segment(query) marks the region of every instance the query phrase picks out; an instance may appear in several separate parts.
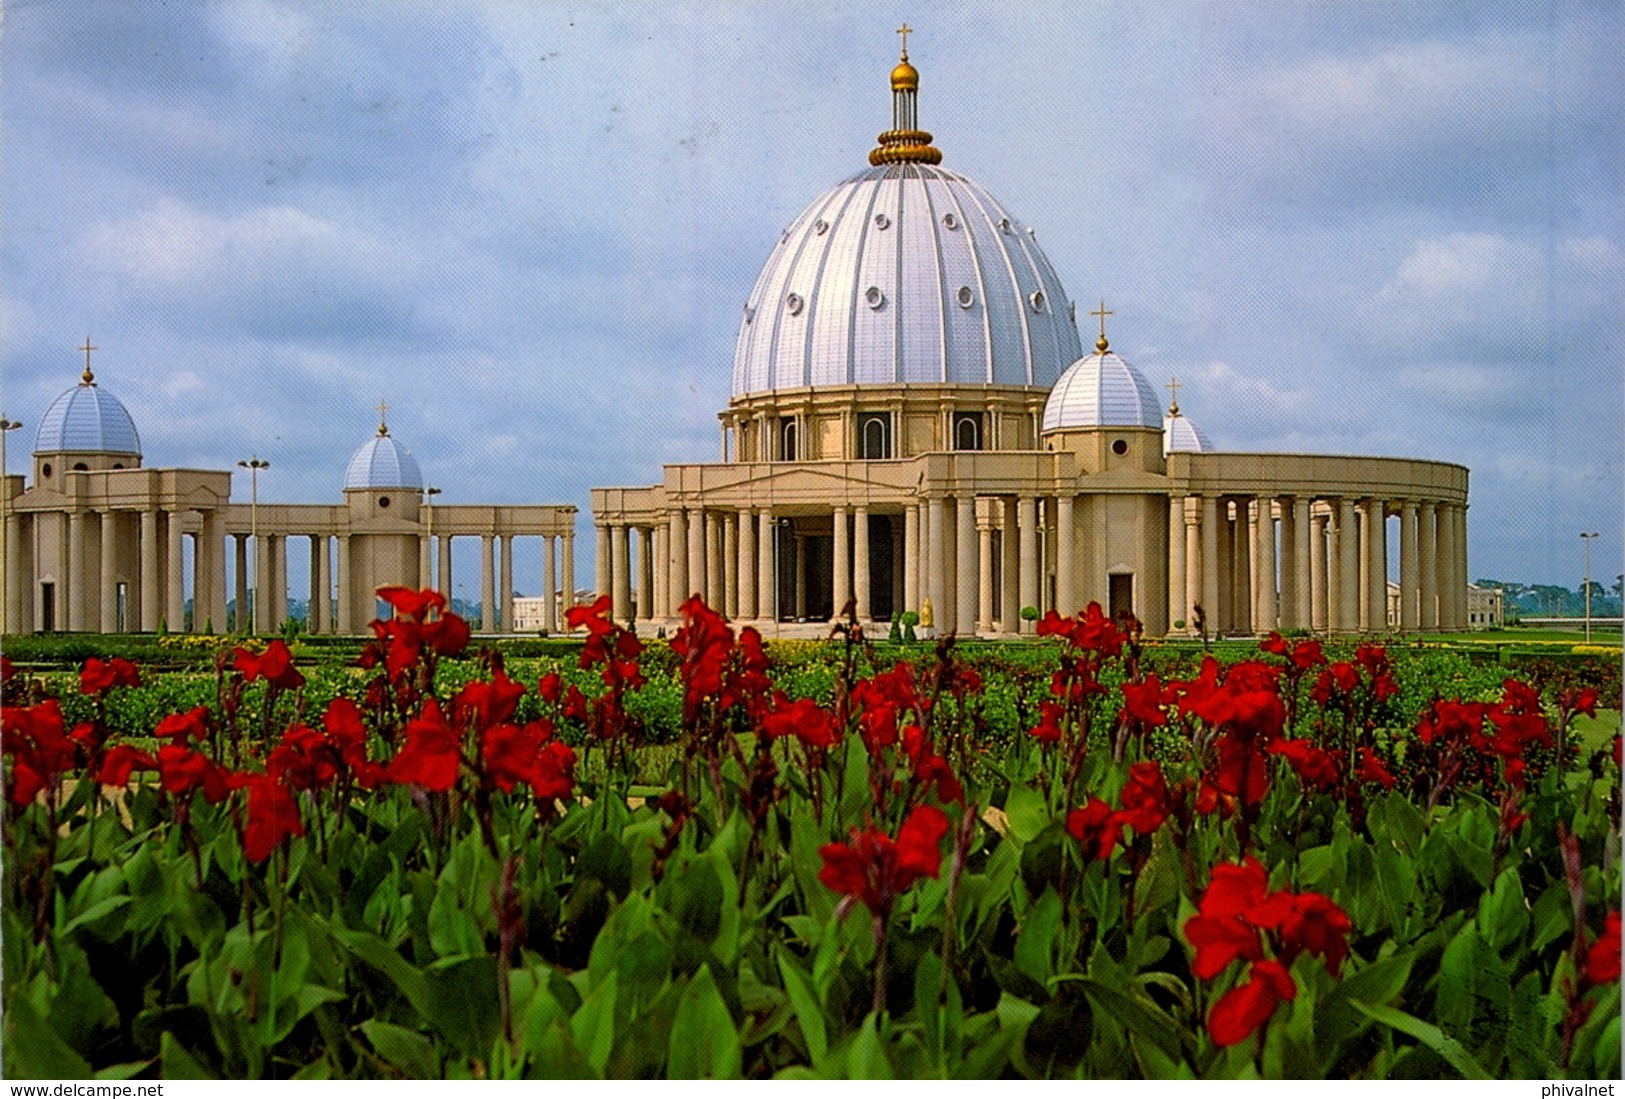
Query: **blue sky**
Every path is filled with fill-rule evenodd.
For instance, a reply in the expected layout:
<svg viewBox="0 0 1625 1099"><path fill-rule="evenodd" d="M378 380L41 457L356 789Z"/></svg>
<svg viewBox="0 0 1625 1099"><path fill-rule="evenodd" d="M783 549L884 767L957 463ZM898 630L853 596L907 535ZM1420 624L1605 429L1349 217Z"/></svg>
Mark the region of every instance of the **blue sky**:
<svg viewBox="0 0 1625 1099"><path fill-rule="evenodd" d="M379 399L445 502L577 502L585 513L589 486L655 483L662 461L715 460L740 306L780 230L822 190L856 171L889 117L888 77L905 17L921 78L921 119L952 168L979 180L1035 229L1071 297L1112 307L1112 344L1160 387L1177 374L1182 407L1222 449L1416 455L1471 467L1470 574L1579 585L1582 529L1600 531L1594 573L1611 580L1621 560L1625 305L1625 8L1618 4L1185 2L930 5L389 3L14 3L0 24L0 361L16 472L49 400L76 380L85 335L97 345L96 373L136 417L148 465L226 468L253 452L274 463L259 484L264 500L337 501L347 455L372 433ZM590 521L582 518L580 575L591 577Z"/></svg>

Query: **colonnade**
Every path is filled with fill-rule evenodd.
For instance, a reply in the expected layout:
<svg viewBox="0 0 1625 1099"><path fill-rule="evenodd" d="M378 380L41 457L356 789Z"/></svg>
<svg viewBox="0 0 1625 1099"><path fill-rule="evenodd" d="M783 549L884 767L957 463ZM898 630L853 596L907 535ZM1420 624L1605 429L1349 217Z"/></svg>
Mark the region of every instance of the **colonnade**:
<svg viewBox="0 0 1625 1099"><path fill-rule="evenodd" d="M830 610L836 618L850 600L860 621L873 619L878 605L919 612L929 598L939 632L1032 632L1034 623L1020 621L1022 607L1070 606L1074 599L1072 539L1056 537L1055 529L1072 530L1073 499L1026 496L932 496L912 501L838 505L819 515L806 508L670 508L664 522L601 522L597 524L596 591L611 596L612 613L618 621L676 618L690 594L734 619L800 620L817 600L809 591L807 539L827 536L831 544ZM889 576L876 576L871 547L871 518L887 518L892 540ZM889 582L884 594L876 585Z"/></svg>
<svg viewBox="0 0 1625 1099"><path fill-rule="evenodd" d="M1268 496L1209 494L1169 499L1170 624L1172 632L1196 632L1198 607L1208 634L1254 634L1297 629L1336 633L1387 631L1388 519L1397 516L1399 533L1400 630L1407 632L1466 629L1467 621L1466 507L1448 501L1349 497Z"/></svg>

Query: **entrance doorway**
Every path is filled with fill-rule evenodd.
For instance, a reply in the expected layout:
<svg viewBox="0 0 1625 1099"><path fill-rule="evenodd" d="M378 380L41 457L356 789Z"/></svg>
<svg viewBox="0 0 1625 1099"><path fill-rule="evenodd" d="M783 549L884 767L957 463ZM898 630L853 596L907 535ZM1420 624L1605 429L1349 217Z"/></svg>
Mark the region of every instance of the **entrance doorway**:
<svg viewBox="0 0 1625 1099"><path fill-rule="evenodd" d="M1123 613L1133 614L1133 574L1111 574L1109 578L1109 613L1114 618Z"/></svg>
<svg viewBox="0 0 1625 1099"><path fill-rule="evenodd" d="M39 620L40 628L45 632L53 632L58 628L55 619L55 586L53 582L42 582L40 586L40 616Z"/></svg>

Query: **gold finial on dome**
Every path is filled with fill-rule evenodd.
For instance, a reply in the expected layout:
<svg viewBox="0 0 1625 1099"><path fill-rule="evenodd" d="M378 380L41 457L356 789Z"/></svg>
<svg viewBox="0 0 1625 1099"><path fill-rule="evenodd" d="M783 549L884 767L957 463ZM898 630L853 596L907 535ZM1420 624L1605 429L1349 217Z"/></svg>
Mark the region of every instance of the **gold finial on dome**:
<svg viewBox="0 0 1625 1099"><path fill-rule="evenodd" d="M377 431L378 436L389 436L386 417L387 413L391 406L386 401L381 400L377 408L380 414L380 422Z"/></svg>
<svg viewBox="0 0 1625 1099"><path fill-rule="evenodd" d="M1099 335L1095 345L1097 353L1103 354L1108 351L1109 345L1105 330L1105 316L1114 315L1114 311L1105 309L1103 298L1097 311L1091 311L1091 315L1097 316L1100 320Z"/></svg>
<svg viewBox="0 0 1625 1099"><path fill-rule="evenodd" d="M1171 393L1171 397L1169 409L1169 417L1176 417L1180 415L1177 400L1177 391L1181 386L1176 377L1172 377L1166 387L1170 389Z"/></svg>
<svg viewBox="0 0 1625 1099"><path fill-rule="evenodd" d="M89 386L95 384L91 366L91 352L99 349L91 344L87 335L84 345L76 350L84 351L85 357L85 368L82 374L82 385Z"/></svg>
<svg viewBox="0 0 1625 1099"><path fill-rule="evenodd" d="M907 36L914 31L904 22L897 32L902 38L901 59L891 72L893 103L892 128L877 137L878 147L871 151L868 158L872 166L900 163L922 163L934 165L941 162L942 153L930 145L933 135L918 128L917 117L918 70L908 61Z"/></svg>

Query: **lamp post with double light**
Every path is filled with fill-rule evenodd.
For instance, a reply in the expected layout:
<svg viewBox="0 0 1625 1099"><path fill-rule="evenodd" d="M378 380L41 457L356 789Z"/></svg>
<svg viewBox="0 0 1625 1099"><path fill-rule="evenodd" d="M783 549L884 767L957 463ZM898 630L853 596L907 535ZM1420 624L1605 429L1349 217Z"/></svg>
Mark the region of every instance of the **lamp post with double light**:
<svg viewBox="0 0 1625 1099"><path fill-rule="evenodd" d="M261 559L261 549L257 535L257 475L260 470L268 468L270 463L253 455L250 459L237 461L237 466L251 470L251 541L254 551L254 581L251 593L251 632L258 635L262 626L261 615L261 584L265 563Z"/></svg>
<svg viewBox="0 0 1625 1099"><path fill-rule="evenodd" d="M8 634L10 625L8 618L11 598L11 573L9 535L9 492L5 491L4 478L9 471L5 459L5 438L8 433L23 426L20 421L12 421L0 413L0 635Z"/></svg>
<svg viewBox="0 0 1625 1099"><path fill-rule="evenodd" d="M1584 540L1585 548L1584 610L1585 618L1585 640L1588 644L1591 639L1591 553L1592 541L1599 536L1598 532L1581 532L1579 536Z"/></svg>

